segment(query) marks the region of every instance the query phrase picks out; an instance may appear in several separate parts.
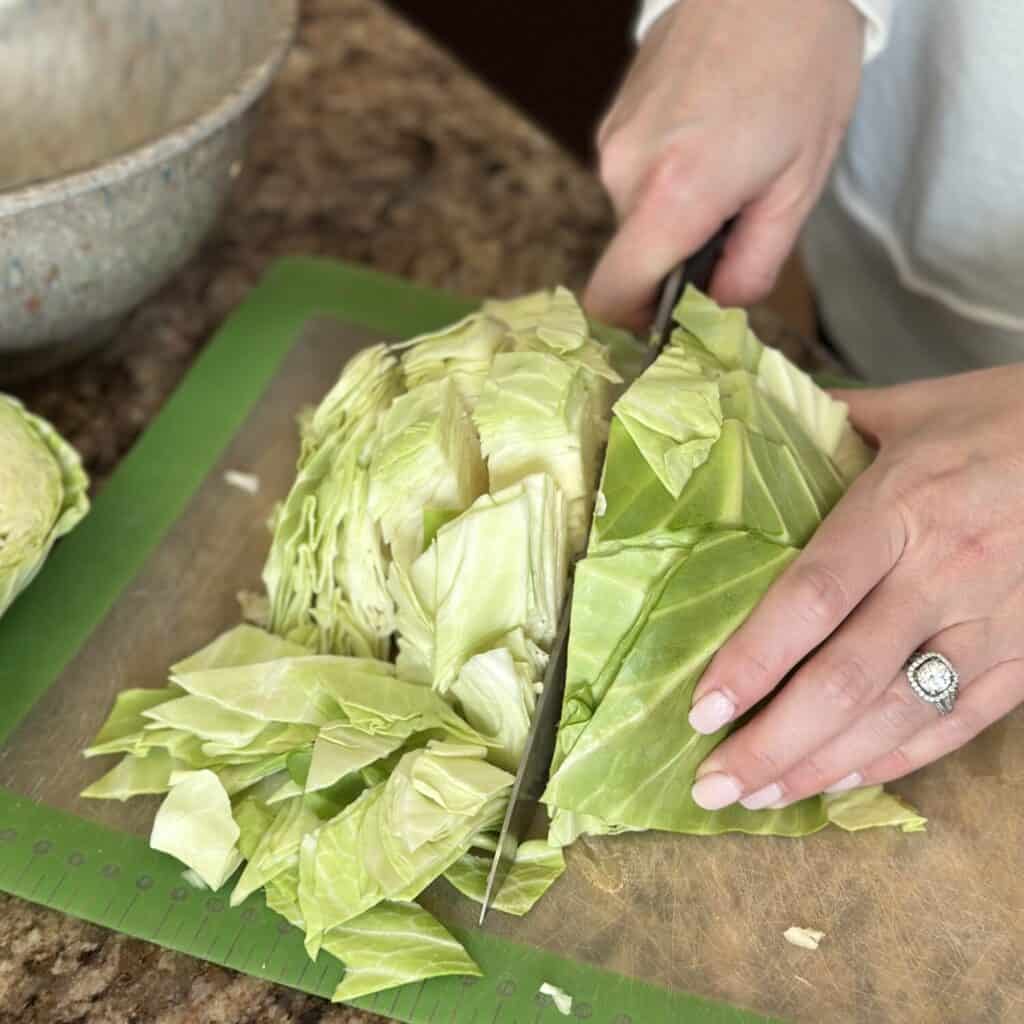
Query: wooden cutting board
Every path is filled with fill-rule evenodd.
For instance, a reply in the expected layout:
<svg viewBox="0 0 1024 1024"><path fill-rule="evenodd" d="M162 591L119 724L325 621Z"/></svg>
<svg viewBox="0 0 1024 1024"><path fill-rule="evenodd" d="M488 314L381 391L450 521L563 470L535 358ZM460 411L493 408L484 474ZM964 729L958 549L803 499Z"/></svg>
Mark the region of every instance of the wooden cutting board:
<svg viewBox="0 0 1024 1024"><path fill-rule="evenodd" d="M323 395L352 351L380 336L401 337L439 325L465 311L465 302L352 268L316 260L280 264L219 334L190 377L100 497L92 518L59 549L37 583L0 626L0 888L180 949L312 991L329 993L341 971L336 964L307 965L297 937L253 899L235 911L182 885L179 865L144 846L156 801L89 802L76 794L109 766L78 758L122 687L162 685L168 665L238 621L236 591L257 587L268 540L264 521L290 484L297 447L294 416ZM446 979L385 994L362 1004L407 1020L552 1021L560 1019L551 1004L535 1000L540 980L555 981L577 996L574 1016L612 1023L752 1020L735 1006L805 1022L987 1022L1024 1020L1022 825L1024 821L1024 718L1015 714L961 752L896 788L930 818L926 834L823 832L800 841L740 836L693 838L651 833L580 842L570 850L568 873L524 920L491 914L484 934L473 927L477 910L443 882L431 887L423 902L464 936L488 973L477 985ZM817 952L793 948L782 937L792 924L826 932ZM256 496L232 487L223 476L228 468L256 474L261 484Z"/></svg>

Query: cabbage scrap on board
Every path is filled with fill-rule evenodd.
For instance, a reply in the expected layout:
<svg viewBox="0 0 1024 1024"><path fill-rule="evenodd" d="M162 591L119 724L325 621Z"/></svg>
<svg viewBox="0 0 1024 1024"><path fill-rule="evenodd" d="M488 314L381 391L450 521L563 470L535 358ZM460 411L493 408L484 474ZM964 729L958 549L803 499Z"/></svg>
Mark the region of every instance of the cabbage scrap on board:
<svg viewBox="0 0 1024 1024"><path fill-rule="evenodd" d="M589 551L576 570L565 697L550 781L544 799L554 816L553 839L566 845L579 835L650 829L708 835L731 831L801 837L833 823L847 829L894 825L914 831L924 820L879 787L834 798L813 797L779 810L748 811L739 805L708 813L689 796L698 766L732 729L728 727L709 737L695 732L686 721L695 687L708 663L799 551L852 480L869 463L871 453L848 424L845 409L780 354L759 344L741 310L724 310L691 287L675 311L677 326L665 351L616 403Z"/></svg>
<svg viewBox="0 0 1024 1024"><path fill-rule="evenodd" d="M261 622L238 625L171 667L166 688L124 691L85 756L122 755L83 795L102 800L163 793L150 844L176 857L202 885L230 887L233 906L261 892L269 908L303 931L309 956L335 956L346 965L337 1000L444 974L480 973L454 937L415 900L442 877L469 899L480 900L566 595L570 568L594 519L589 548L576 573L567 689L548 800L554 813L549 836L522 844L495 908L524 915L565 870L562 848L582 832L604 834L644 828L701 833L745 831L803 836L831 820L848 829L921 822L881 788L775 811L699 811L687 798L696 766L721 737L698 737L685 724L692 690L705 664L800 548L869 457L839 405L752 336L742 315L689 292L678 311L681 326L670 349L619 398L624 380L635 376L642 349L629 335L588 321L571 293L562 289L491 303L454 325L400 344L371 346L352 359L321 404L300 419L301 447L295 482L274 516L264 573L265 598L245 596ZM607 448L601 492L593 485Z"/></svg>
<svg viewBox="0 0 1024 1024"><path fill-rule="evenodd" d="M19 401L0 393L0 617L37 575L56 541L71 530L87 513L89 506L87 494L88 480L78 455L47 421L27 411Z"/></svg>
<svg viewBox="0 0 1024 1024"><path fill-rule="evenodd" d="M353 358L319 407L303 416L296 480L275 514L263 578L267 599L246 595L246 607L259 607L261 624L240 624L171 668L165 689L124 691L86 756L123 755L84 795L102 800L165 793L152 830L151 845L178 858L197 881L214 889L229 884L235 906L261 890L268 906L304 932L309 956L335 955L347 966L334 998L343 1000L423 978L480 970L444 927L414 900L440 877L479 902L566 594L570 560L582 550L614 393L639 348L627 334L589 323L569 291L557 290L488 304L455 325L401 344L373 346ZM565 869L561 847L539 839L522 845L497 907L524 915Z"/></svg>

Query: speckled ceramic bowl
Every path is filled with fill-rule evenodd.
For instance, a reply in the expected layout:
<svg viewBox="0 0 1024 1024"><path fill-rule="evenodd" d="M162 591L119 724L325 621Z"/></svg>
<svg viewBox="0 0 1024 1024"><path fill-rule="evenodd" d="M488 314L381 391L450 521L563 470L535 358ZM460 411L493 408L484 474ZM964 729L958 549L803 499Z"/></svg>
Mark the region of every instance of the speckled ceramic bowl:
<svg viewBox="0 0 1024 1024"><path fill-rule="evenodd" d="M189 259L213 224L240 167L253 105L269 84L288 47L297 18L297 0L0 0L0 379L24 376L61 363L110 337L125 316Z"/></svg>

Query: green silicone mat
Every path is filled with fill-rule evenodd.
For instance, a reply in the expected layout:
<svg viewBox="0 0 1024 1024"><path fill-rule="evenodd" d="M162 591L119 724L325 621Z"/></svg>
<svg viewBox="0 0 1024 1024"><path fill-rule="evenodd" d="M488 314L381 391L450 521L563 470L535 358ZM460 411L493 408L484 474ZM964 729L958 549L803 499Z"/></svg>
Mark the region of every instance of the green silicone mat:
<svg viewBox="0 0 1024 1024"><path fill-rule="evenodd" d="M31 750L30 770L50 780L79 754L61 741L62 722L78 712L58 692L78 654L98 637L142 571L171 578L173 569L150 561L205 485L312 320L325 317L390 337L408 336L446 323L471 308L469 301L354 267L325 261L298 259L279 262L215 336L188 376L100 494L90 517L55 552L40 577L0 624L0 770L19 758L25 773L24 746ZM70 795L59 801L39 798L34 787L0 788L0 889L87 920L257 976L329 997L344 969L325 954L312 964L303 951L300 934L266 909L258 892L239 908L229 909L225 895L199 891L182 881L182 865L149 849L142 835L153 805L141 801L130 830L110 824L94 805ZM668 1024L672 1022L756 1022L766 1018L559 956L547 949L456 923L452 927L484 969L483 979L438 979L361 999L357 1005L406 1021L525 1023L564 1020L537 988L546 980L574 995L573 1017L608 1024ZM121 637L109 657L146 657L147 636ZM110 694L73 694L99 717L106 713ZM233 593L217 598L232 603Z"/></svg>

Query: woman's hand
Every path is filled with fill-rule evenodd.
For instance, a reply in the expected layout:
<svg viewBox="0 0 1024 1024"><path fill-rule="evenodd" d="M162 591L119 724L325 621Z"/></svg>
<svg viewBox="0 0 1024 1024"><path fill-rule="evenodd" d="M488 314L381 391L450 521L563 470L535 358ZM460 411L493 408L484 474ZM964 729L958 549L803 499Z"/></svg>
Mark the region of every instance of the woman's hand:
<svg viewBox="0 0 1024 1024"><path fill-rule="evenodd" d="M704 808L716 809L738 800L749 809L780 806L822 792L884 782L907 774L958 748L1024 700L1024 364L879 390L842 392L857 427L880 447L876 461L857 480L798 557L714 659L697 688L690 721L700 732L713 732L771 694L794 668L804 662L764 709L722 743L702 765L692 796ZM952 713L944 715L914 695L902 670L907 658L920 649L940 652L959 670L961 691Z"/></svg>
<svg viewBox="0 0 1024 1024"><path fill-rule="evenodd" d="M712 294L725 305L748 304L763 297L769 290L821 188L852 112L858 89L863 46L864 20L848 0L681 0L652 27L598 135L601 176L622 222L588 285L584 303L595 316L627 327L646 327L657 286L674 265L700 247L727 219L740 213L711 286Z"/></svg>

